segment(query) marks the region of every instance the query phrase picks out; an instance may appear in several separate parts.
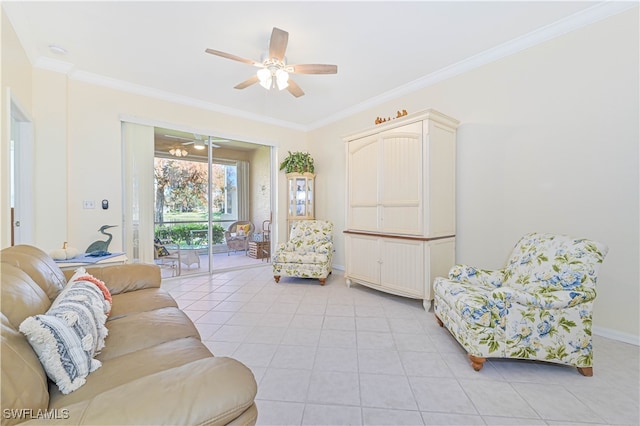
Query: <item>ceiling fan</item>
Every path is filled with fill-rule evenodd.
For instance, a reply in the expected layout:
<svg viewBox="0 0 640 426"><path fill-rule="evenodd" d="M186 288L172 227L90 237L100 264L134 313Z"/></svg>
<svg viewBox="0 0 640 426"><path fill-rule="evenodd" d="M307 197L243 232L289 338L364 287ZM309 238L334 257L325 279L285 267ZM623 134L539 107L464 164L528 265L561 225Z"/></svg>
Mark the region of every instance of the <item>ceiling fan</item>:
<svg viewBox="0 0 640 426"><path fill-rule="evenodd" d="M203 139L201 135L194 134L194 139L171 135L164 135L165 137L175 139L186 141L181 143L182 146L194 145L194 148L201 150L205 148L209 143L208 138ZM219 138L215 138L211 137L212 142L230 142L230 140L226 139ZM220 145L213 143L211 143L212 148L220 148Z"/></svg>
<svg viewBox="0 0 640 426"><path fill-rule="evenodd" d="M267 90L277 86L279 90L287 89L293 96L298 97L305 95L303 91L298 84L289 77L289 74L337 74L337 65L315 64L304 64L290 65L286 63L285 51L287 47L288 39L288 32L275 27L273 27L269 45L268 57L261 62L248 59L213 49L206 49L205 52L211 54L255 66L259 68L257 74L235 86L234 89L243 89L259 82Z"/></svg>

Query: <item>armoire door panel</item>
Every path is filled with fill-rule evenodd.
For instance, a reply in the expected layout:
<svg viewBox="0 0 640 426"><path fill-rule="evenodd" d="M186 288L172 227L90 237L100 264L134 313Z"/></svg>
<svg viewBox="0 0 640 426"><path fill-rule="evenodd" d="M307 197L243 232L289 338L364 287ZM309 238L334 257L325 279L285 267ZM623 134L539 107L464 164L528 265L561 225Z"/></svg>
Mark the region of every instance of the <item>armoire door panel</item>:
<svg viewBox="0 0 640 426"><path fill-rule="evenodd" d="M379 156L378 151L378 137L370 137L355 141L348 145L347 155L348 169L347 178L348 204L347 209L348 225L351 229L364 230L377 230L379 221L378 196L378 175L377 164Z"/></svg>
<svg viewBox="0 0 640 426"><path fill-rule="evenodd" d="M424 254L423 250L424 242L420 241L407 240L396 238L386 239L382 238L380 242L382 263L381 268L381 286L388 287L419 297L423 297L424 289Z"/></svg>
<svg viewBox="0 0 640 426"><path fill-rule="evenodd" d="M346 268L348 272L348 278L356 280L361 280L369 283L376 284L380 282L380 258L379 239L375 237L356 235L346 235L346 250L351 254L347 259Z"/></svg>
<svg viewBox="0 0 640 426"><path fill-rule="evenodd" d="M383 135L381 142L381 157L379 202L382 208L380 230L384 232L418 235L422 234L422 198L423 184L422 161L422 138L418 122L402 127L402 132L395 132ZM411 129L417 132L405 132Z"/></svg>
<svg viewBox="0 0 640 426"><path fill-rule="evenodd" d="M403 205L386 205L381 207L381 224L380 229L386 233L408 235L421 235L422 219L421 206L414 202Z"/></svg>
<svg viewBox="0 0 640 426"><path fill-rule="evenodd" d="M348 228L353 230L368 231L374 232L378 230L378 225L379 221L378 216L378 210L377 206L351 206L348 221Z"/></svg>

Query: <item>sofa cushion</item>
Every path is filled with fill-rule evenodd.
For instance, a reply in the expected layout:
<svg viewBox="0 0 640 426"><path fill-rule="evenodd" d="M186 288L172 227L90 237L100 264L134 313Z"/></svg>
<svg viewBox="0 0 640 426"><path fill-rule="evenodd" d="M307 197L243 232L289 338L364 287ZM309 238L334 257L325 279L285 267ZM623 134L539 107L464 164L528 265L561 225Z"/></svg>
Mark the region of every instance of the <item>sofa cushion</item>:
<svg viewBox="0 0 640 426"><path fill-rule="evenodd" d="M273 259L275 262L284 263L314 264L319 264L321 265L329 263L329 254L325 253L308 252L296 251L280 251L275 254Z"/></svg>
<svg viewBox="0 0 640 426"><path fill-rule="evenodd" d="M28 317L45 312L50 307L51 303L45 291L33 281L30 276L16 266L8 264L2 264L2 282L0 286L0 300L2 312L17 331L20 324Z"/></svg>
<svg viewBox="0 0 640 426"><path fill-rule="evenodd" d="M192 321L178 307L167 307L150 311L131 314L108 322L109 335L105 342L105 347L96 358L102 361L147 348L173 340L192 337L200 340L200 336Z"/></svg>
<svg viewBox="0 0 640 426"><path fill-rule="evenodd" d="M54 386L50 387L50 401L51 408L61 408L67 405L95 397L104 392L118 387L134 380L167 370L201 359L211 357L211 353L205 345L196 338L186 338L174 340L103 361L102 367L89 375L84 386L68 395L64 395Z"/></svg>
<svg viewBox="0 0 640 426"><path fill-rule="evenodd" d="M167 307L178 307L177 303L166 290L159 288L150 288L131 292L121 293L112 296L113 304L111 313L108 321L112 321L125 316L137 313L144 312Z"/></svg>
<svg viewBox="0 0 640 426"><path fill-rule="evenodd" d="M13 407L32 410L35 412L47 409L49 404L49 393L47 387L47 377L35 353L24 336L14 327L10 323L5 315L0 314L1 322L0 344L1 375L0 379L1 399L3 408ZM3 418L2 425L9 425L23 421L17 418Z"/></svg>
<svg viewBox="0 0 640 426"><path fill-rule="evenodd" d="M125 264L123 265L115 265L107 267L87 267L86 271L106 284L112 296L117 294L150 288L159 288L161 284L161 274L160 269L157 265L151 264Z"/></svg>
<svg viewBox="0 0 640 426"><path fill-rule="evenodd" d="M65 406L71 419L80 419L83 424L123 425L130 424L207 425L222 425L229 424L250 409L248 421L255 418L254 400L257 388L254 376L248 368L238 361L223 357L209 357L132 380L119 386L101 393L90 399Z"/></svg>
<svg viewBox="0 0 640 426"><path fill-rule="evenodd" d="M51 257L41 250L35 247L26 245L19 245L3 249L0 253L0 259L3 264L11 264L23 270L36 284L42 288L52 302L65 285L67 281L64 274L60 268Z"/></svg>

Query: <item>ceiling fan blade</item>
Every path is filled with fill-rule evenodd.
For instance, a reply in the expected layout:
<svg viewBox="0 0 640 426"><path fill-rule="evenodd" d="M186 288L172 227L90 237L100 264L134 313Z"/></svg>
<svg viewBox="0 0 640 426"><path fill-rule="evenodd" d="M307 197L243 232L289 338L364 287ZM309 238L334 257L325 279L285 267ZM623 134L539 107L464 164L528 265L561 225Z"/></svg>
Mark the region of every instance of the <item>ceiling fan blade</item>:
<svg viewBox="0 0 640 426"><path fill-rule="evenodd" d="M293 81L293 79L289 78L288 83L289 84L287 88L287 89L293 96L298 97L302 96L305 94L298 84Z"/></svg>
<svg viewBox="0 0 640 426"><path fill-rule="evenodd" d="M259 80L256 74L250 78L240 83L233 88L238 89L244 89L258 82Z"/></svg>
<svg viewBox="0 0 640 426"><path fill-rule="evenodd" d="M337 74L337 65L317 64L299 64L297 65L290 65L293 69L292 73L299 74Z"/></svg>
<svg viewBox="0 0 640 426"><path fill-rule="evenodd" d="M195 143L195 141L190 141L188 142L183 142L182 145L184 146L191 145Z"/></svg>
<svg viewBox="0 0 640 426"><path fill-rule="evenodd" d="M244 58L228 53L212 49L207 48L205 51L207 53L225 58L252 65L257 66L255 65L262 66L262 64L252 60Z"/></svg>
<svg viewBox="0 0 640 426"><path fill-rule="evenodd" d="M269 58L275 58L281 61L283 61L288 42L288 32L274 27L271 35L269 47Z"/></svg>

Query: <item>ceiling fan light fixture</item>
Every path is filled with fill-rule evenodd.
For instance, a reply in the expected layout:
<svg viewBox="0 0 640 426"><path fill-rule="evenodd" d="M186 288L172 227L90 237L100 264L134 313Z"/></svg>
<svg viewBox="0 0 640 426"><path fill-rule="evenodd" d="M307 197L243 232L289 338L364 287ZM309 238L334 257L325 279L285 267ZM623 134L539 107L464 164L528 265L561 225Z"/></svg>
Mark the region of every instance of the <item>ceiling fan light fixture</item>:
<svg viewBox="0 0 640 426"><path fill-rule="evenodd" d="M257 71L257 76L259 80L260 85L266 89L267 91L271 88L273 80L271 72L268 68L263 68Z"/></svg>
<svg viewBox="0 0 640 426"><path fill-rule="evenodd" d="M188 151L182 148L171 148L169 151L170 154L177 157L186 157L188 153Z"/></svg>
<svg viewBox="0 0 640 426"><path fill-rule="evenodd" d="M283 69L278 69L275 74L276 78L276 81L278 89L281 90L286 89L289 85L288 81L289 79L289 74Z"/></svg>
<svg viewBox="0 0 640 426"><path fill-rule="evenodd" d="M201 142L197 142L192 146L197 150L203 150L207 147Z"/></svg>
<svg viewBox="0 0 640 426"><path fill-rule="evenodd" d="M285 54L288 43L289 33L274 26L269 42L268 53L263 54L260 62L245 58L232 54L212 49L205 49L206 53L254 66L262 68L255 74L246 80L233 87L236 89L244 89L256 83L258 83L267 90L277 87L280 90L287 89L293 96L297 98L304 95L304 92L293 79L289 79L289 74L337 74L337 66L325 64L305 64L287 65L287 58Z"/></svg>

